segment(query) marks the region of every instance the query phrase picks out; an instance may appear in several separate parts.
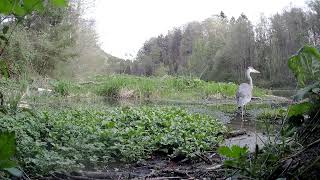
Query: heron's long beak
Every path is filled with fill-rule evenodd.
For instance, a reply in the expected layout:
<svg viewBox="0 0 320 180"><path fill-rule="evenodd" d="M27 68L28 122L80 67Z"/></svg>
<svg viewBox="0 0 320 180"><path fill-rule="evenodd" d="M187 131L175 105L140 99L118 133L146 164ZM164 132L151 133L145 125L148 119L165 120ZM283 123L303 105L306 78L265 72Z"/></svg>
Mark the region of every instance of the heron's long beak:
<svg viewBox="0 0 320 180"><path fill-rule="evenodd" d="M260 72L254 69L253 68L251 72L256 73L260 73Z"/></svg>

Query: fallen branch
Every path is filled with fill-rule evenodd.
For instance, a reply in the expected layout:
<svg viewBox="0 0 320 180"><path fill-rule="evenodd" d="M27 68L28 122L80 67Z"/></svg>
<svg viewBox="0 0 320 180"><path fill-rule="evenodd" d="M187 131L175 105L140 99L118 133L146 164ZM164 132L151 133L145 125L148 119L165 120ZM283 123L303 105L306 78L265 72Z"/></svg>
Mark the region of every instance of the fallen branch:
<svg viewBox="0 0 320 180"><path fill-rule="evenodd" d="M224 165L221 164L220 164L206 168L206 170L213 171L222 167Z"/></svg>
<svg viewBox="0 0 320 180"><path fill-rule="evenodd" d="M244 130L235 130L237 131L233 131L226 134L225 135L226 138L230 138L239 136L247 134L248 133Z"/></svg>
<svg viewBox="0 0 320 180"><path fill-rule="evenodd" d="M309 144L304 148L298 152L284 159L285 160L292 158L296 156L297 156L303 152L307 150L313 146L319 143L320 143L320 139L317 140Z"/></svg>

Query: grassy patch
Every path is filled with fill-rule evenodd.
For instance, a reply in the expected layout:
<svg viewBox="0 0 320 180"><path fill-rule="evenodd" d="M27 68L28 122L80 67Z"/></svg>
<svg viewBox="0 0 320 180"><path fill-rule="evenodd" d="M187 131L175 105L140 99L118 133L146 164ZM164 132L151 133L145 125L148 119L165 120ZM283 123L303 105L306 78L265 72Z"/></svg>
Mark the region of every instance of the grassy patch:
<svg viewBox="0 0 320 180"><path fill-rule="evenodd" d="M62 96L66 96L93 97L97 96L108 97L123 99L129 98L136 99L171 100L192 101L197 101L209 99L215 99L234 98L238 87L238 85L231 83L210 82L206 82L199 79L195 79L187 77L174 77L170 76L158 77L147 77L127 75L110 75L108 76L97 76L86 82L76 82L63 80L43 79L35 79L32 83L28 85L32 96L37 96L37 88L52 89L55 95ZM26 81L19 82L7 80L8 81L0 80L0 90L4 91L4 93L13 91L12 89L25 92L28 82ZM262 97L267 94L266 90L258 88L254 88L254 96Z"/></svg>
<svg viewBox="0 0 320 180"><path fill-rule="evenodd" d="M101 108L63 108L56 110L21 111L14 116L10 115L1 115L0 131L10 130L15 132L17 137L17 157L24 169L31 174L45 174L52 170L57 170L62 169L67 171L85 167L93 167L117 160L128 161L134 161L140 159L147 158L154 153L160 151L169 155L178 155L193 156L193 153L212 149L216 145L221 142L222 138L217 136L218 133L226 131L226 128L219 122L211 117L198 114L189 114L184 109L169 107L151 107L129 108L128 107L107 109Z"/></svg>
<svg viewBox="0 0 320 180"><path fill-rule="evenodd" d="M142 77L127 75L114 75L110 76L98 76L93 80L97 83L90 85L87 88L95 91L98 95L113 97L117 97L121 96L121 89L133 90L134 94L134 97L141 98L163 99L182 100L198 100L212 98L231 98L235 97L236 91L239 86L233 83L228 83L206 82L199 79L195 79L183 77L174 77L168 76L160 78L158 77ZM254 88L254 96L258 96L260 97L268 93L267 91L259 88ZM96 86L93 89L92 86Z"/></svg>
<svg viewBox="0 0 320 180"><path fill-rule="evenodd" d="M287 113L287 110L284 108L279 108L273 109L267 108L269 109L263 109L261 113L259 113L258 117L257 115L257 120L266 120L273 121L271 120L275 121L274 120L284 119Z"/></svg>

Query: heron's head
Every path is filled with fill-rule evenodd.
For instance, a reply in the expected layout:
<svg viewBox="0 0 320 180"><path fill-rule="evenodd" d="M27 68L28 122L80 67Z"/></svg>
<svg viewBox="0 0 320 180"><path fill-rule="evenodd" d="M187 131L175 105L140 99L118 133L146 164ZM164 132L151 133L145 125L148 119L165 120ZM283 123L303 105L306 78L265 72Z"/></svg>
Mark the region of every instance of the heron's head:
<svg viewBox="0 0 320 180"><path fill-rule="evenodd" d="M247 70L248 71L250 72L248 73L261 73L253 68L254 67L249 66Z"/></svg>

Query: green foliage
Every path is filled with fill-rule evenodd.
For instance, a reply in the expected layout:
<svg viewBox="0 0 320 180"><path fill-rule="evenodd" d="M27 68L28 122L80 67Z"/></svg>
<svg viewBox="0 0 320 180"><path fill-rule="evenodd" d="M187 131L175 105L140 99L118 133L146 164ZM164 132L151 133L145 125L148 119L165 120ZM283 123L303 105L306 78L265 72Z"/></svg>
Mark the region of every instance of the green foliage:
<svg viewBox="0 0 320 180"><path fill-rule="evenodd" d="M61 81L57 81L53 83L54 92L62 96L66 96L70 94L71 85L70 83L66 81L60 80Z"/></svg>
<svg viewBox="0 0 320 180"><path fill-rule="evenodd" d="M142 98L145 97L157 99L158 98L167 99L190 100L197 100L209 98L212 96L220 98L225 97L234 97L238 86L233 83L226 83L206 82L202 80L193 78L183 77L176 77L166 76L161 78L159 77L143 77L128 75L114 75L110 76L96 76L94 85L86 85L86 89L89 90L95 89L96 93L100 95L111 97L118 97L121 89L134 90L134 97L138 97ZM254 91L254 96L262 96L268 93L264 90L257 87ZM220 95L222 97L217 97ZM94 86L96 87L89 87Z"/></svg>
<svg viewBox="0 0 320 180"><path fill-rule="evenodd" d="M320 80L320 54L318 50L314 47L309 46L305 46L299 50L297 54L291 57L288 62L289 67L291 70L295 75L300 85L304 86L307 82L316 80Z"/></svg>
<svg viewBox="0 0 320 180"><path fill-rule="evenodd" d="M1 133L0 136L0 167L1 169L5 168L9 168L15 166L16 166L16 163L14 161L10 160L14 155L15 153L15 137L14 133Z"/></svg>
<svg viewBox="0 0 320 180"><path fill-rule="evenodd" d="M63 7L67 6L68 2L68 0L51 0L50 2L55 6L59 7Z"/></svg>
<svg viewBox="0 0 320 180"><path fill-rule="evenodd" d="M276 108L274 109L266 108L264 109L263 109L261 113L257 116L257 120L268 120L266 121L275 120L279 120L285 118L287 114L287 110L284 108Z"/></svg>
<svg viewBox="0 0 320 180"><path fill-rule="evenodd" d="M94 167L107 162L122 160L123 161L134 161L150 157L153 153L160 152L173 156L180 155L192 157L197 153L210 149L222 141L222 137L216 135L226 131L225 126L217 120L213 119L208 116L197 114L189 114L183 109L167 107L146 107L128 108L130 107L108 109L102 108L101 109L84 107L82 108L63 108L53 111L41 110L35 112L29 111L23 111L13 116L5 115L0 117L0 130L8 130L16 132L17 136L17 157L21 163L22 167L33 174L43 174L53 170L71 170L86 167Z"/></svg>
<svg viewBox="0 0 320 180"><path fill-rule="evenodd" d="M268 179L273 172L276 167L275 166L279 159L285 155L288 151L288 145L284 145L276 143L272 144L272 142L268 142L265 146L261 151L257 145L254 153L249 152L247 147L241 147L237 145L233 145L232 147L227 147L225 146L219 147L218 152L221 155L227 158L224 162L224 166L234 171L231 176L242 179Z"/></svg>
<svg viewBox="0 0 320 180"><path fill-rule="evenodd" d="M117 78L113 76L108 80L101 86L97 88L97 94L103 96L112 97L117 98L121 89L126 83L126 79L124 78L119 77Z"/></svg>
<svg viewBox="0 0 320 180"><path fill-rule="evenodd" d="M43 59L47 62L42 64L41 63L41 68L45 70L44 67L49 66L46 64L52 65L53 59L48 63L48 57L52 57L48 54L52 54L52 49L47 46L44 50L44 48L40 48L37 42L37 38L32 38L28 36L31 34L34 36L42 33L38 28L36 32L30 32L34 28L27 25L31 19L35 18L34 24L38 25L38 21L46 18L39 18L36 16L42 16L47 17L54 16L53 14L48 12L57 10L55 7L66 7L68 4L68 0L50 0L46 1L42 0L2 0L0 3L0 12L3 16L2 17L0 26L2 30L0 34L0 56L2 56L0 62L0 70L3 76L7 78L13 74L17 73L19 75L27 71L30 64L30 60L37 61L35 60ZM36 58L34 52L30 48L30 46L36 46L36 54L42 51L45 51L46 57ZM16 38L16 33L23 32L23 40ZM55 56L59 55L58 50L58 46L56 46L55 52ZM55 39L51 37L47 37L52 41ZM55 25L58 23L57 18L55 21ZM54 34L52 30L50 30L50 34ZM16 28L20 26L25 26L22 28ZM63 15L61 12L59 16ZM31 14L33 16L27 16ZM29 47L26 49L23 47ZM26 28L29 32L27 33ZM35 64L34 62L31 64Z"/></svg>
<svg viewBox="0 0 320 180"><path fill-rule="evenodd" d="M249 168L249 163L248 159L249 153L247 146L241 147L237 145L233 145L232 147L222 146L218 148L218 153L223 156L227 158L224 162L224 166L225 166L228 168L234 168L239 169L242 174L247 174L247 172Z"/></svg>
<svg viewBox="0 0 320 180"><path fill-rule="evenodd" d="M9 15L12 14L16 16L24 16L34 11L39 11L39 12L43 11L46 5L46 2L42 0L2 0L0 3L0 13L5 15ZM65 7L68 3L68 1L66 0L49 0L49 3L51 3L55 6L60 7Z"/></svg>
<svg viewBox="0 0 320 180"><path fill-rule="evenodd" d="M302 103L301 103L293 105L290 106L288 112L288 116L290 119L290 117L303 115L309 112L314 108L313 105L309 102L304 102Z"/></svg>
<svg viewBox="0 0 320 180"><path fill-rule="evenodd" d="M245 159L248 154L248 148L246 147L240 147L236 145L234 145L231 147L223 146L219 147L218 152L221 155L225 156L225 157L233 159L238 161L242 161L245 156Z"/></svg>
<svg viewBox="0 0 320 180"><path fill-rule="evenodd" d="M3 78L6 79L10 78L9 77L9 73L7 64L2 60L0 60L0 73L1 73Z"/></svg>
<svg viewBox="0 0 320 180"><path fill-rule="evenodd" d="M299 90L297 94L294 98L296 101L300 101L306 98L306 101L290 106L288 112L289 122L291 122L296 126L300 126L304 119L304 115L309 115L311 120L315 116L314 112L316 112L320 107L320 96L319 92L320 84L320 55L319 51L315 48L310 46L305 46L300 49L296 55L292 56L289 60L289 67L295 75L300 85L305 88Z"/></svg>
<svg viewBox="0 0 320 180"><path fill-rule="evenodd" d="M15 135L14 133L4 132L0 132L0 171L6 171L15 176L20 177L22 176L22 173L19 169L15 168L17 167L17 163L13 159L14 156L16 151L16 144ZM0 177L1 179L1 174Z"/></svg>

